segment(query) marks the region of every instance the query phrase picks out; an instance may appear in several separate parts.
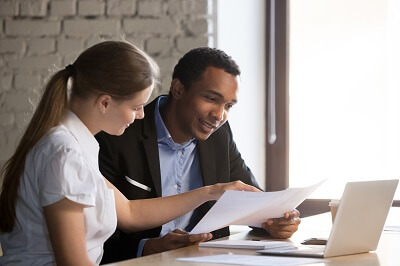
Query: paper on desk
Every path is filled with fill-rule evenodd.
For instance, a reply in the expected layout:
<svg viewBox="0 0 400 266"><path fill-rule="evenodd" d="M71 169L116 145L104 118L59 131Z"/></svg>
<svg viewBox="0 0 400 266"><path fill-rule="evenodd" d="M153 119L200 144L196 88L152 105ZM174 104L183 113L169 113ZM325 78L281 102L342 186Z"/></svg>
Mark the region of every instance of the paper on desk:
<svg viewBox="0 0 400 266"><path fill-rule="evenodd" d="M284 240L285 241L273 240L256 240L258 241L250 240L218 240L214 241L210 241L198 243L200 247L226 248L243 249L250 249L259 250L263 249L282 248L288 248L288 247L292 248L295 246L292 242Z"/></svg>
<svg viewBox="0 0 400 266"><path fill-rule="evenodd" d="M221 197L192 230L189 234L197 234L210 232L231 225L246 225L258 227L270 218L276 218L283 217L284 213L292 211L301 203L318 187L319 187L325 180L314 185L303 188L287 188L286 190L273 192L257 192L237 191L231 190L225 191Z"/></svg>
<svg viewBox="0 0 400 266"><path fill-rule="evenodd" d="M181 261L185 261L205 263L219 263L224 264L247 265L263 265L261 266L270 265L276 265L285 266L300 265L314 263L322 263L327 261L322 259L308 258L299 258L281 257L250 255L219 254L221 255L202 256L200 257L192 257L178 258L175 260Z"/></svg>

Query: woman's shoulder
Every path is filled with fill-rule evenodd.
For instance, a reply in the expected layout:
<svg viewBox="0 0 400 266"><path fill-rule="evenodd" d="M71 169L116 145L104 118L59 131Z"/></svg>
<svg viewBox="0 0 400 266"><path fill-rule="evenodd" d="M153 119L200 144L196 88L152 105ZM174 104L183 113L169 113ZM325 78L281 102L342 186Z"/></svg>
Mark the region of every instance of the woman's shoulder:
<svg viewBox="0 0 400 266"><path fill-rule="evenodd" d="M58 125L60 126L53 127L37 144L35 148L37 151L45 153L49 155L56 153L60 151L67 151L71 150L75 151L79 153L81 152L81 148L78 142L68 129L68 128L63 125Z"/></svg>

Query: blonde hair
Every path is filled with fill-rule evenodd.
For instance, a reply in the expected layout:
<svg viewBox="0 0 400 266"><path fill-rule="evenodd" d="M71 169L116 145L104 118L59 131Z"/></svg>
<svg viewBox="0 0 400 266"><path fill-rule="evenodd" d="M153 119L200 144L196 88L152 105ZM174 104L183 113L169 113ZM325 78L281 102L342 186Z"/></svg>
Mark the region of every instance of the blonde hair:
<svg viewBox="0 0 400 266"><path fill-rule="evenodd" d="M53 127L59 125L65 116L68 105L67 79L72 78L71 97L86 98L93 95L107 94L116 99L123 100L132 98L138 92L158 82L159 70L157 64L143 51L137 47L125 41L106 41L95 45L81 53L74 63L66 68L55 73L48 82L42 95L39 103L12 157L3 166L1 173L3 180L0 197L0 232L11 232L15 225L16 216L15 209L20 180L25 168L25 162L27 154L42 137Z"/></svg>

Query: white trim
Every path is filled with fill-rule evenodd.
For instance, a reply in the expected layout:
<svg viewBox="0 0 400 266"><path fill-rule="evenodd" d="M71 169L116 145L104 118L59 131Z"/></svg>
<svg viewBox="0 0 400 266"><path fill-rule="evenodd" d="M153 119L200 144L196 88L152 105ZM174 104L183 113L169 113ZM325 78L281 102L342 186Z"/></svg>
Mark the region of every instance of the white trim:
<svg viewBox="0 0 400 266"><path fill-rule="evenodd" d="M135 186L150 192L151 190L151 188L145 185L133 180L127 176L125 176L126 181L127 181L131 184Z"/></svg>

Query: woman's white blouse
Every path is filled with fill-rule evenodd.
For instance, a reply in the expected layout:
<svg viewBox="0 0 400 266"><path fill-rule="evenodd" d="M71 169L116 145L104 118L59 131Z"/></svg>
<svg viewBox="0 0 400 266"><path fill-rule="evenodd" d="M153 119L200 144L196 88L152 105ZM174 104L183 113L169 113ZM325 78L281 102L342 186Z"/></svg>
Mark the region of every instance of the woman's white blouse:
<svg viewBox="0 0 400 266"><path fill-rule="evenodd" d="M115 231L117 222L115 204L113 191L107 187L98 166L98 158L99 146L95 138L75 114L69 111L65 120L61 125L54 128L43 138L39 141L29 153L26 159L25 167L20 183L18 198L16 206L16 225L11 233L0 235L0 239L4 254L0 259L0 265L7 264L18 265L39 265L54 264L55 260L43 212L43 207L59 201L65 198L85 206L84 211L87 247L89 256L94 263L99 264L103 253L103 244L111 234ZM72 229L70 234L75 234Z"/></svg>

